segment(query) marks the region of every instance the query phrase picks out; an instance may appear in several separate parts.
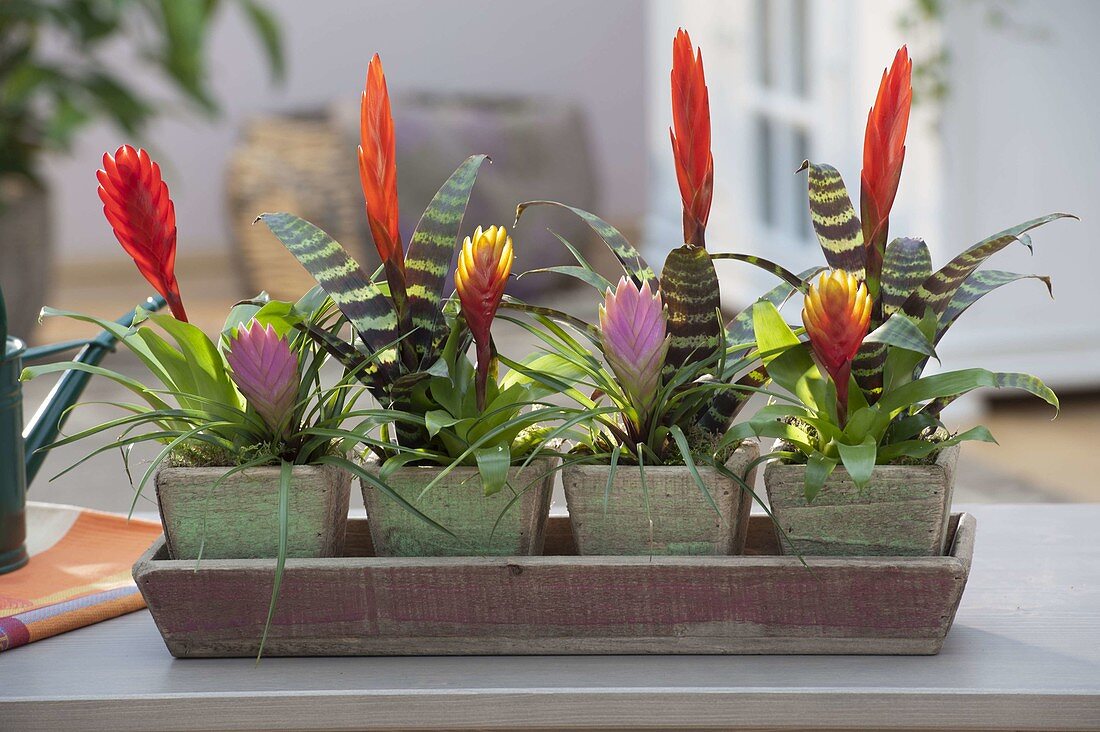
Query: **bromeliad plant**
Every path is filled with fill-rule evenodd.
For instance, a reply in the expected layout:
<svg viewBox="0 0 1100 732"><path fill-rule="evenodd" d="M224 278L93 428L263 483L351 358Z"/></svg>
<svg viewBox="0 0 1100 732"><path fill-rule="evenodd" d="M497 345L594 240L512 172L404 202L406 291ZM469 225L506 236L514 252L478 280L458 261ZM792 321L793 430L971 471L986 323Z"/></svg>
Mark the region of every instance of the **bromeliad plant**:
<svg viewBox="0 0 1100 732"><path fill-rule="evenodd" d="M462 309L443 299L450 263L458 245L465 209L485 154L469 157L440 189L420 219L405 250L398 224L397 171L393 122L382 63L376 54L370 63L361 103L361 138L358 160L368 222L382 264L383 282L367 274L339 244L316 226L288 213L265 213L259 217L327 292L353 330L351 342L338 338L333 331L303 325L304 329L363 382L374 398L390 413L394 436L384 430L382 443L368 445L383 462L383 476L405 464L479 465L487 494L501 490L507 466L546 447L545 440L525 441L532 434L525 429L562 415L568 411L540 401L549 389L515 376L495 384L497 358L488 332L512 266L512 242L503 228L478 229L461 248L456 283ZM374 475L360 468L355 471L361 478L413 509ZM477 369L471 367L465 354L471 337L476 347Z"/></svg>
<svg viewBox="0 0 1100 732"><path fill-rule="evenodd" d="M762 297L766 302L781 304L805 284L802 277L754 255L709 252L704 246L713 190L713 157L711 153L709 101L700 51L695 50L686 31L680 29L674 42L671 81L674 120L670 133L682 203L684 242L667 256L659 279L635 248L615 228L591 213L552 201L531 201L519 205L516 222L530 205L562 206L584 220L611 250L625 273L615 286L596 272L573 245L558 237L577 259L576 265L545 268L525 273L554 272L578 279L594 287L603 296L598 327L556 311L514 303L506 306L528 312L541 327L531 330L544 341L553 356L584 375L581 385L594 390L591 398L574 389L569 392L584 408L594 410L579 448L595 462L635 461L652 465L686 464L692 467L697 460L720 467L730 442L721 440L750 396L767 384L767 374L757 363L752 335L752 309L746 309L723 326L715 260L738 259L766 269L785 281ZM559 325L567 325L589 341L587 347ZM600 409L605 400L611 409Z"/></svg>
<svg viewBox="0 0 1100 732"><path fill-rule="evenodd" d="M98 453L120 449L129 475L129 452L136 444L153 443L161 447L136 486L131 512L149 479L166 460L181 466L213 466L226 468L213 487L247 468L279 465L278 504L279 541L275 582L260 651L274 612L287 551L293 466L318 465L353 466L346 454L354 444L373 441L369 434L391 417L381 411L355 409L361 390L351 371L334 385L323 385L320 371L328 355L302 330L330 330L334 307L318 287L296 303L267 300L266 295L234 306L216 342L188 321L175 275L176 227L174 207L159 168L144 151L123 145L113 156L105 154L98 176L105 215L122 247L132 256L141 273L171 307L171 316L139 309L131 327L77 313L45 308L43 316L63 316L94 324L110 332L141 361L158 384L149 385L118 372L76 361L25 368L22 379L68 370L79 370L111 379L137 395L143 404L114 403L125 415L58 440L50 448L82 440L107 431L122 430L120 435L62 472L68 472ZM361 419L358 425L346 426L351 419Z"/></svg>
<svg viewBox="0 0 1100 732"><path fill-rule="evenodd" d="M114 155L105 154L98 176L105 215L118 241L171 309L171 316L139 309L132 327L73 312L44 308L42 316L60 316L91 323L109 331L140 360L158 383L151 386L115 371L79 362L61 362L24 369L23 380L67 370L80 370L111 379L137 395L144 404L116 404L126 415L60 439L52 447L72 443L106 431L123 430L118 438L98 448L64 472L107 450L121 449L125 459L134 445L151 442L162 446L136 486L134 502L160 464L226 466L227 476L246 468L271 464L313 464L342 455L341 442L357 439L359 432L344 431L342 424L358 398L348 378L331 387L321 384L320 370L327 355L294 326L321 328L332 319L330 304L318 288L296 303L267 300L266 296L234 306L216 342L188 321L174 271L177 231L173 204L159 168L144 151L123 145Z"/></svg>
<svg viewBox="0 0 1100 732"><path fill-rule="evenodd" d="M790 449L779 454L786 459L807 462L805 493L809 501L818 493L833 470L842 463L858 486L866 486L875 465L922 459L945 446L967 440L993 441L983 426L949 437L939 417L943 407L977 387L1020 388L1058 407L1055 394L1034 376L972 369L922 376L929 358L936 357L935 346L964 311L996 287L1021 279L1039 279L1051 288L1048 277L978 269L991 256L1016 240L1031 248L1028 231L1069 214L1054 213L1019 224L978 242L933 273L929 249L922 239L897 238L887 243L889 218L901 176L911 97L911 63L903 46L884 75L866 126L860 205L862 220L857 216L839 172L830 165L807 162L810 217L831 271L825 274L807 291L802 317L809 343L803 343L769 303L760 303L754 309L755 333L769 376L793 397L766 407L729 437L752 434L782 438Z"/></svg>

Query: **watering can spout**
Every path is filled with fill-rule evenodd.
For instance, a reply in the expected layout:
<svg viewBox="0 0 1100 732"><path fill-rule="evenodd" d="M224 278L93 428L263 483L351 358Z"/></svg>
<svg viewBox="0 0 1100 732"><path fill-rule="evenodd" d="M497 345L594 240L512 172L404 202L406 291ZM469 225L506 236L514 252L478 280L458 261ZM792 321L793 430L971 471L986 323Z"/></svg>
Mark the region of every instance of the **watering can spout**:
<svg viewBox="0 0 1100 732"><path fill-rule="evenodd" d="M67 417L69 407L75 404L87 384L91 374L83 371L69 370L63 374L29 422L23 432L26 481L30 484L45 458L46 448L53 442ZM72 341L27 349L23 355L23 362L39 360L62 352L79 349L74 361L90 365L98 365L106 354L114 350L117 339L110 331L104 331L93 339L84 341ZM147 298L139 307L149 311L159 310L167 304L161 296ZM135 311L131 311L115 321L120 327L129 328L133 323Z"/></svg>

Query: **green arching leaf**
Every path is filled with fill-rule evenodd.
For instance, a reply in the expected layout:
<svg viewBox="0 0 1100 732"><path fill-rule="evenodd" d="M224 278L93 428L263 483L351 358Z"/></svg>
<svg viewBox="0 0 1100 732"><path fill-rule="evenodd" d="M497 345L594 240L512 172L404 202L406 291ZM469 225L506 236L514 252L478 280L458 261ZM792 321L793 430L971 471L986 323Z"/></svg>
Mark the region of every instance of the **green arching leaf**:
<svg viewBox="0 0 1100 732"><path fill-rule="evenodd" d="M602 296L607 289L614 289L613 284L597 272L590 264L580 251L562 236L552 230L547 229L562 243L573 256L578 264L571 266L563 266L540 268L526 271L518 275L517 280L530 274L552 272L575 278L593 287Z"/></svg>
<svg viewBox="0 0 1100 732"><path fill-rule="evenodd" d="M900 457L923 458L941 449L967 441L978 441L996 444L994 437L986 427L980 425L939 442L933 442L926 440L906 440L886 445L879 448L879 460L881 464L888 464L895 461Z"/></svg>
<svg viewBox="0 0 1100 732"><path fill-rule="evenodd" d="M574 265L561 265L534 269L523 272L517 279L530 274L543 273L555 273L570 277L590 285L602 295L608 289L614 290L613 286L607 279L590 269Z"/></svg>
<svg viewBox="0 0 1100 732"><path fill-rule="evenodd" d="M157 356L149 350L145 343L137 335L137 317L148 313L140 307L135 310L135 322L133 326L127 327L115 322L71 311L57 309L49 307L43 307L39 318L54 317L63 317L96 325L102 330L109 332L115 339L127 347L149 370L156 377L166 386L170 384L171 379L158 360Z"/></svg>
<svg viewBox="0 0 1100 732"><path fill-rule="evenodd" d="M474 455L478 468L485 496L491 496L501 491L507 482L508 472L512 462L511 454L507 445L496 445L491 447L483 448L474 451Z"/></svg>
<svg viewBox="0 0 1100 732"><path fill-rule="evenodd" d="M678 370L693 360L706 360L718 349L718 340L723 331L719 315L721 306L718 277L708 252L704 248L684 245L675 249L668 255L662 272L661 291L668 312L668 331L670 339L663 375L665 382Z"/></svg>
<svg viewBox="0 0 1100 732"><path fill-rule="evenodd" d="M805 472L804 493L807 502L812 502L824 487L825 483L839 463L834 459L826 457L822 452L814 451L808 458Z"/></svg>
<svg viewBox="0 0 1100 732"><path fill-rule="evenodd" d="M460 420L455 417L447 410L431 410L424 414L424 424L430 439L440 432L441 429L452 426Z"/></svg>
<svg viewBox="0 0 1100 732"><path fill-rule="evenodd" d="M501 309L515 310L537 316L542 316L550 320L565 324L584 334L596 344L600 343L600 332L596 326L577 317L549 308L527 304L505 295L500 304Z"/></svg>
<svg viewBox="0 0 1100 732"><path fill-rule="evenodd" d="M390 379L398 370L398 350L391 345L399 340L398 316L391 299L369 280L359 265L338 243L322 230L309 222L289 213L264 213L259 217L285 246L326 291L352 325L366 346L375 354L377 367L385 379Z"/></svg>
<svg viewBox="0 0 1100 732"><path fill-rule="evenodd" d="M907 315L899 312L892 315L880 326L864 338L864 343L873 343L891 346L919 353L923 355L938 358L933 344L925 335L917 324Z"/></svg>
<svg viewBox="0 0 1100 732"><path fill-rule="evenodd" d="M824 164L817 164L806 161L802 166L809 169L808 184L809 205L812 223L827 261L832 268L845 270L861 280L865 278L865 258L863 235L860 222L840 174L834 167Z"/></svg>
<svg viewBox="0 0 1100 732"><path fill-rule="evenodd" d="M197 390L192 393L198 396L205 396L222 402L231 406L237 406L241 404L236 387L232 383L222 354L201 329L189 323L180 321L168 315L150 314L149 319L164 330L175 340L193 375ZM143 334L148 329L139 329L139 334Z"/></svg>
<svg viewBox="0 0 1100 732"><path fill-rule="evenodd" d="M882 307L882 318L887 318L900 309L905 301L932 273L932 265L930 253L927 244L920 238L897 238L887 246L882 267L880 296Z"/></svg>
<svg viewBox="0 0 1100 732"><path fill-rule="evenodd" d="M869 435L858 445L849 445L841 442L836 444L842 462L850 477L860 491L870 482L876 462L877 454L877 441Z"/></svg>
<svg viewBox="0 0 1100 732"><path fill-rule="evenodd" d="M600 218L584 210L554 201L537 200L524 202L517 206L515 221L517 225L523 213L529 206L542 205L556 206L571 211L585 222L609 248L619 261L621 265L637 286L648 281L653 286L657 286L657 277L641 255L618 230Z"/></svg>
<svg viewBox="0 0 1100 732"><path fill-rule="evenodd" d="M1059 403L1056 395L1038 377L1020 373L992 372L978 367L923 377L884 394L877 406L891 414L923 402L962 395L978 388L1011 388L1020 389L1040 398L1058 409Z"/></svg>
<svg viewBox="0 0 1100 732"><path fill-rule="evenodd" d="M711 260L732 260L746 262L772 274L797 290L805 291L807 285L802 277L791 272L782 266L764 258L754 255L725 252L710 253Z"/></svg>
<svg viewBox="0 0 1100 732"><path fill-rule="evenodd" d="M156 392L135 379L114 371L98 366L77 361L69 361L24 367L19 380L26 381L47 374L74 370L105 377L121 385L148 402L153 409L160 410L171 410L170 406L157 396Z"/></svg>
<svg viewBox="0 0 1100 732"><path fill-rule="evenodd" d="M773 303L767 300L759 300L752 308L753 330L759 352L762 356L764 363L768 364L771 360L793 346L797 346L800 342L794 332L784 320Z"/></svg>
<svg viewBox="0 0 1100 732"><path fill-rule="evenodd" d="M406 293L411 327L410 340L422 368L436 360L433 347L443 323L442 302L447 275L455 252L460 243L461 228L466 208L481 165L487 159L487 155L475 155L466 159L455 171L434 196L421 218L411 238L405 260Z"/></svg>
<svg viewBox="0 0 1100 732"><path fill-rule="evenodd" d="M1023 279L1037 279L1045 284L1049 294L1053 298L1051 279L1047 276L1035 275L1027 275L995 270L979 270L972 273L959 287L939 319L939 325L935 338L937 343L955 321L972 305L985 295L1003 285Z"/></svg>
<svg viewBox="0 0 1100 732"><path fill-rule="evenodd" d="M1027 231L1061 218L1077 218L1067 213L1055 213L1030 220L1000 232L978 243L959 255L924 281L905 301L902 308L913 317L922 317L928 308L940 316L947 310L958 289L989 257L1018 240L1030 248L1030 238L1026 235Z"/></svg>

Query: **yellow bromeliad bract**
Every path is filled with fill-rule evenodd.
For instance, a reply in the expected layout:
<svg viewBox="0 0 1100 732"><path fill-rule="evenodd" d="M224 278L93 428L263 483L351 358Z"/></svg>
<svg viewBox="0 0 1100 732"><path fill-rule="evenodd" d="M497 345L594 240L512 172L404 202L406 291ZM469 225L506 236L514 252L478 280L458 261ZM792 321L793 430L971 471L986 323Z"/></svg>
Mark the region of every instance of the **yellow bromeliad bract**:
<svg viewBox="0 0 1100 732"><path fill-rule="evenodd" d="M462 313L475 343L477 356L477 379L476 384L478 409L484 409L486 384L493 354L491 342L490 329L504 292L514 259L512 240L503 226L491 226L487 231L478 226L472 237L466 237L461 250L455 275L456 290L460 300Z"/></svg>

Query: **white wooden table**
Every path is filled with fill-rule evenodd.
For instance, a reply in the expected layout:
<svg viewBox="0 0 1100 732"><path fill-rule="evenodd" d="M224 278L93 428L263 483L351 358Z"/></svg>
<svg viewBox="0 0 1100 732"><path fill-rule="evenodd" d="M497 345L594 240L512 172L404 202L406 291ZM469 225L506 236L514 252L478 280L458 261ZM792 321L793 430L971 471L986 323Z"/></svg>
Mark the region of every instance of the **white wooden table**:
<svg viewBox="0 0 1100 732"><path fill-rule="evenodd" d="M173 660L166 651L148 613L144 611L0 654L0 730L276 729L537 728L914 729L1100 729L1100 505L962 506L978 518L975 562L956 622L939 657L692 656L336 658L241 660Z"/></svg>

